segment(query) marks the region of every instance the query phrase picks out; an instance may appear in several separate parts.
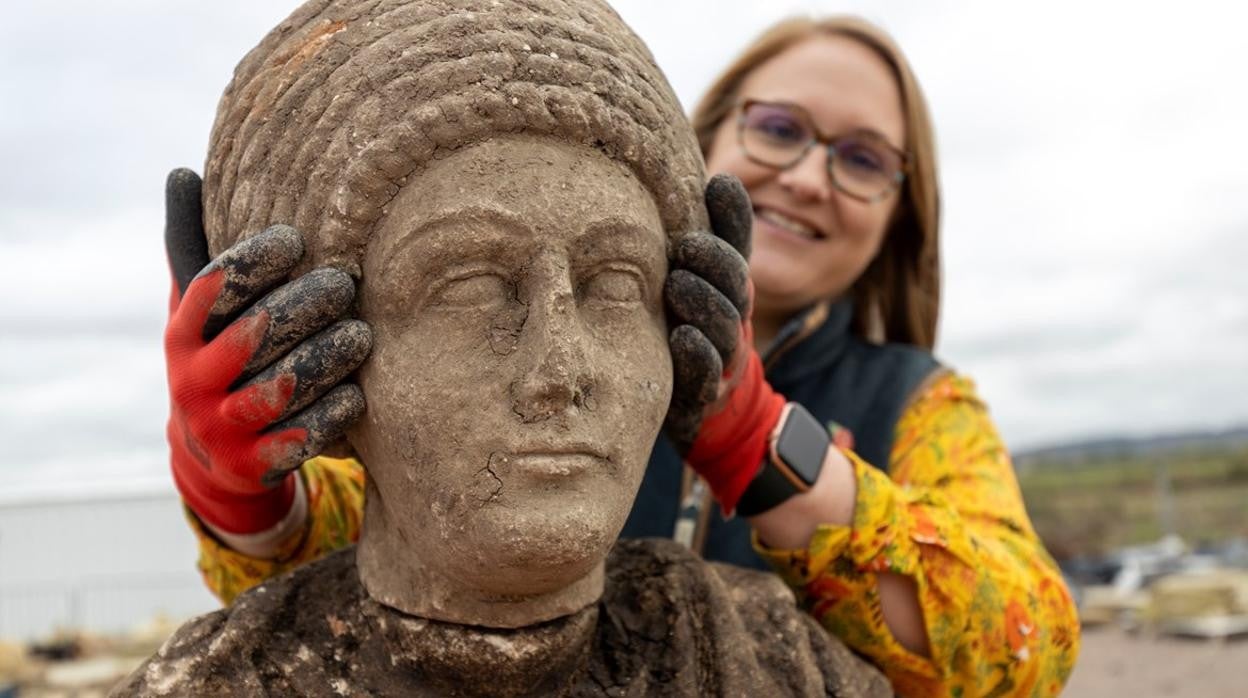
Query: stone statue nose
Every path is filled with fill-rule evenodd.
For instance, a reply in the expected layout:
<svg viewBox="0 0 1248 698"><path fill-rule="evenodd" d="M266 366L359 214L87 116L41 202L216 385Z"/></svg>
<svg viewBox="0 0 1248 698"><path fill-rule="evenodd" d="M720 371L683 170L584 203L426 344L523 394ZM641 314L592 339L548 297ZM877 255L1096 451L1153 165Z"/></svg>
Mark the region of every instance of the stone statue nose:
<svg viewBox="0 0 1248 698"><path fill-rule="evenodd" d="M522 373L511 386L513 408L524 423L540 422L567 413L570 409L583 407L590 388L584 333L588 331L581 323L577 311L575 298L570 288L553 294L537 303L538 308L530 305L528 318L521 339L521 349L530 357Z"/></svg>

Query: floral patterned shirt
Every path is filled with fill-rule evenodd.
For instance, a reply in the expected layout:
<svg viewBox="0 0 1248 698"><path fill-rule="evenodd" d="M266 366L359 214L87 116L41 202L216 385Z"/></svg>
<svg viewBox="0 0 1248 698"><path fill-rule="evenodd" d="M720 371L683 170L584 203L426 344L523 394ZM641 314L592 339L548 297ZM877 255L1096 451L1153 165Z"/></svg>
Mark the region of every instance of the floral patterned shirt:
<svg viewBox="0 0 1248 698"><path fill-rule="evenodd" d="M964 696L1051 695L1058 693L1069 676L1078 652L1079 626L1072 600L1055 563L1045 551L1028 520L1010 459L971 380L950 374L937 379L906 409L898 423L888 474L866 464L849 449L845 438L834 440L854 465L858 487L853 525L819 527L806 549L780 550L754 545L796 592L808 611L837 637L882 668L899 695ZM256 560L223 547L187 513L200 540L200 567L209 588L225 603L264 579L320 557L359 538L364 474L359 462L322 457L308 461L301 470L309 496L309 528L274 560ZM874 575L882 570L907 575L916 581L929 641L931 658L914 655L896 641L884 622Z"/></svg>
<svg viewBox="0 0 1248 698"><path fill-rule="evenodd" d="M1074 604L1059 571L1032 528L1008 454L971 380L950 374L940 378L910 405L898 422L888 475L864 462L851 451L842 449L854 466L858 486L853 523L849 526L821 525L805 550L768 549L755 540L756 550L770 562L824 627L883 669L899 696L964 696L1053 695L1059 693L1073 669L1079 645L1079 627ZM930 658L919 657L898 644L885 624L874 575L885 571L908 575L916 582L930 646Z"/></svg>
<svg viewBox="0 0 1248 698"><path fill-rule="evenodd" d="M364 470L354 459L338 459L321 456L305 462L298 472L304 483L308 501L308 524L302 532L285 542L277 556L271 559L254 558L232 550L218 541L189 509L184 512L199 542L199 569L209 590L228 606L238 595L263 581L317 559L357 541L363 516Z"/></svg>

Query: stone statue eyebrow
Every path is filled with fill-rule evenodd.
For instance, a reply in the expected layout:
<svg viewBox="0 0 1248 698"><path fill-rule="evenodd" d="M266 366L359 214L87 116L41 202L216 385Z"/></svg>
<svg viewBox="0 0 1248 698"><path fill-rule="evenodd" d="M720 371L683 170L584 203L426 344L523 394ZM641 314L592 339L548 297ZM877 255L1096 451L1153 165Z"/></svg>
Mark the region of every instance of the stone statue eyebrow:
<svg viewBox="0 0 1248 698"><path fill-rule="evenodd" d="M586 228L585 233L576 239L570 252L573 264L593 258L623 258L636 264L641 268L652 288L660 287L666 270L666 233L660 228L652 231L639 220L616 216L610 216L591 222Z"/></svg>
<svg viewBox="0 0 1248 698"><path fill-rule="evenodd" d="M429 283L456 266L474 262L488 262L495 267L518 263L529 248L539 245L541 238L522 218L496 206L471 204L433 214L412 227L404 229L377 251L381 256L376 281L387 286L395 284L409 288ZM648 289L661 289L666 271L667 234L660 226L652 230L640 219L627 216L610 215L588 221L583 232L570 243L569 260L573 267L585 268L606 261L626 261L639 267ZM419 273L397 267L410 260L431 260L433 264L422 264ZM490 260L504 244L512 249L508 259L502 262ZM414 249L422 240L430 245L426 249Z"/></svg>
<svg viewBox="0 0 1248 698"><path fill-rule="evenodd" d="M515 233L528 234L529 228L522 217L514 215L500 207L476 205L466 205L455 209L435 213L432 217L426 218L418 225L402 231L384 250L384 264L388 265L394 257L416 241L425 238L438 229L455 227L462 228L485 222L496 228L503 228ZM482 249L496 242L495 235L483 236L484 239L466 237L462 235L453 243L470 249L476 243L480 243Z"/></svg>
<svg viewBox="0 0 1248 698"><path fill-rule="evenodd" d="M470 205L437 213L409 227L399 222L400 231L396 237L381 243L382 237L375 233L372 237L373 244L384 244L382 248L374 251L380 258L374 281L386 286L425 283L441 271L464 261L487 259L500 243L521 241L527 236L526 227L515 217L497 208ZM427 260L431 254L434 258L434 265L423 268L423 273L414 275L412 269L395 268L409 260ZM422 250L412 250L423 240L432 246ZM499 227L521 232L524 237L500 231ZM477 234L469 235L468 230L476 229Z"/></svg>
<svg viewBox="0 0 1248 698"><path fill-rule="evenodd" d="M499 207L484 205L467 205L462 207L434 214L416 226L404 231L384 249L384 265L389 265L392 259L415 241L426 238L433 232L441 228L466 228L483 223L536 240L540 238L524 218ZM588 254L594 245L603 245L619 253L624 252L639 251L646 246L642 241L652 236L663 250L667 234L660 228L653 233L639 220L621 216L605 216L589 222L585 227L585 233L576 239L573 254ZM459 247L466 253L476 252L473 247L479 247L482 252L498 242L497 236L485 234L472 237L450 233L445 236L453 239L446 241ZM653 261L635 253L639 261ZM440 239L434 242L440 246L445 243Z"/></svg>

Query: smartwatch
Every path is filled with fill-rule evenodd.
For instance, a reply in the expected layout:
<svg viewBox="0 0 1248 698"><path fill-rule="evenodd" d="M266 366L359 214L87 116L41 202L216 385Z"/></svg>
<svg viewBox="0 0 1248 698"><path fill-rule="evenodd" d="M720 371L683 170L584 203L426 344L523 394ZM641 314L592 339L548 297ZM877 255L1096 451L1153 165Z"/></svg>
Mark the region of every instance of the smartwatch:
<svg viewBox="0 0 1248 698"><path fill-rule="evenodd" d="M756 475L738 501L735 514L748 517L763 513L775 507L797 494L811 490L818 477L831 442L829 432L800 404L789 401L782 410L780 419L770 435L768 454Z"/></svg>

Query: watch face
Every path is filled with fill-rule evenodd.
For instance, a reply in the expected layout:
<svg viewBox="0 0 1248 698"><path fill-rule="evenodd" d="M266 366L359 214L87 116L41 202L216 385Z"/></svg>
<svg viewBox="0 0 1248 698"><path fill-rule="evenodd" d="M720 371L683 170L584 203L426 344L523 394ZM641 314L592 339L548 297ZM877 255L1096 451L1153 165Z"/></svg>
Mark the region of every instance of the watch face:
<svg viewBox="0 0 1248 698"><path fill-rule="evenodd" d="M823 461L830 443L830 436L820 423L804 408L794 403L776 442L776 456L809 486L813 486L821 469Z"/></svg>

